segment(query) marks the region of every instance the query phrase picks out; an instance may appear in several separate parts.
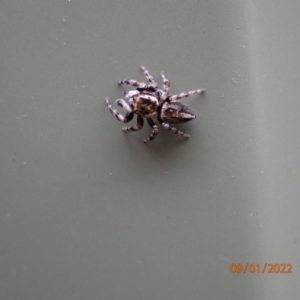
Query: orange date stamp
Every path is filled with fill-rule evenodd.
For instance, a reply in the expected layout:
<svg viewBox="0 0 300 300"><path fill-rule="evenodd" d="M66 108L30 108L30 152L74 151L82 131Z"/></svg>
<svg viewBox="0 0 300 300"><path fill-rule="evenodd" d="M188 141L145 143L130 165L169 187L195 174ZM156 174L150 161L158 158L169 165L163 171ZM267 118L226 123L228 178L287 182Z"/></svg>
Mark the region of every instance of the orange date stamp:
<svg viewBox="0 0 300 300"><path fill-rule="evenodd" d="M257 264L251 263L244 263L246 264L238 263L232 263L230 266L230 272L233 274L244 274L248 273L252 274L256 273L257 274L292 274L293 272L293 265L290 263L266 263L262 264L258 263Z"/></svg>

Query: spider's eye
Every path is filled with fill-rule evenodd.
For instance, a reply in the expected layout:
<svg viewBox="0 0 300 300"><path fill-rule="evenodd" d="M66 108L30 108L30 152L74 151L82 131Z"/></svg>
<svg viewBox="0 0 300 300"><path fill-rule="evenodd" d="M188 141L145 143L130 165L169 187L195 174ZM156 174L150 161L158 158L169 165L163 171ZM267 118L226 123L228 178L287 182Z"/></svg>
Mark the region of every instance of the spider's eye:
<svg viewBox="0 0 300 300"><path fill-rule="evenodd" d="M175 111L175 109L171 108L169 108L168 111L170 113L174 113Z"/></svg>

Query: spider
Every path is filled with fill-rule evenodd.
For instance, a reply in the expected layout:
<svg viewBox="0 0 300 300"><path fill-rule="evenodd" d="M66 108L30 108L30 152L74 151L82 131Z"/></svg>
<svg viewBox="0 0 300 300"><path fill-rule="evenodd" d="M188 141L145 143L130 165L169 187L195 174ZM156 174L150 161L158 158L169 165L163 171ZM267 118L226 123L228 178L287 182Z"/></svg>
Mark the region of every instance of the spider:
<svg viewBox="0 0 300 300"><path fill-rule="evenodd" d="M169 96L170 83L163 72L161 72L161 76L163 83L163 89L158 89L158 85L154 80L153 76L148 71L145 66L140 66L149 83L139 82L135 80L125 79L118 82L119 85L124 84L130 85L136 87L136 90L133 90L124 92L124 97L128 100L129 104L123 99L117 99L115 103L127 111L127 114L124 116L117 111L110 103L108 98L104 98L110 112L121 122L126 123L130 122L133 118L135 113L137 116L137 126L123 127L123 131L137 131L142 129L145 117L152 130L151 133L143 142L146 143L155 139L158 133L158 125L151 119L156 115L159 122L164 128L174 133L187 138L191 136L169 125L169 123L176 124L187 122L196 118L195 112L177 100L191 96L192 94L204 93L204 89L198 89L176 95Z"/></svg>

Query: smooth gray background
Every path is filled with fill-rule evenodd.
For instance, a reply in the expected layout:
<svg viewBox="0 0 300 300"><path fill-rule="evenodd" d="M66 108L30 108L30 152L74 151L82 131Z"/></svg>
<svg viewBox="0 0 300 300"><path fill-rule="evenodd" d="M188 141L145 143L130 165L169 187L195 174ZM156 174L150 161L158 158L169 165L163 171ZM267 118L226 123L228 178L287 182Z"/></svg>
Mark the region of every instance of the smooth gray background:
<svg viewBox="0 0 300 300"><path fill-rule="evenodd" d="M0 4L0 162L1 190L0 213L0 299L120 299L124 300L171 299L297 299L299 295L300 251L299 207L300 185L300 103L299 94L300 72L300 2L277 0L231 1L167 0L162 1L30 0L20 1L2 0ZM186 142L162 129L154 142L145 146L141 141L151 132L147 125L141 132L124 134L121 130L122 124L111 116L103 102L106 95L113 101L121 96L125 88L115 85L122 78L145 80L138 66L144 63L158 81L160 71L164 70L170 80L172 94L197 88L206 88L206 95L190 97L184 101L197 113L197 120L178 127L192 135ZM231 263L293 263L292 274L230 274Z"/></svg>

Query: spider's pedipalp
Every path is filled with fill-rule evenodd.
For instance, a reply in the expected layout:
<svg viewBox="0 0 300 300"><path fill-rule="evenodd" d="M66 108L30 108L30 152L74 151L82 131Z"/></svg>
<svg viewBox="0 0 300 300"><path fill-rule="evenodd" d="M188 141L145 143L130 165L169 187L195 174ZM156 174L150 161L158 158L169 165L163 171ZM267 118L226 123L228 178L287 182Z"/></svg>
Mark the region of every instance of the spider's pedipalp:
<svg viewBox="0 0 300 300"><path fill-rule="evenodd" d="M144 122L143 118L142 117L138 115L137 118L137 124L136 126L124 127L121 129L124 131L128 131L126 132L133 131L137 131L143 128Z"/></svg>
<svg viewBox="0 0 300 300"><path fill-rule="evenodd" d="M139 94L140 92L136 90L131 90L133 91L126 91L123 93L125 98L130 98Z"/></svg>
<svg viewBox="0 0 300 300"><path fill-rule="evenodd" d="M128 113L124 116L117 111L110 103L108 98L105 98L105 101L109 110L120 122L127 123L129 122L133 119L134 115L134 114L131 110L127 112ZM119 99L117 100L121 100L123 99ZM123 101L125 102L124 99Z"/></svg>
<svg viewBox="0 0 300 300"><path fill-rule="evenodd" d="M205 90L203 89L199 89L197 90L193 90L188 92L184 92L176 95L174 95L170 97L170 101L175 101L191 96L191 95L200 93L201 94L205 92Z"/></svg>
<svg viewBox="0 0 300 300"><path fill-rule="evenodd" d="M145 145L148 141L153 141L156 137L158 133L158 125L156 124L155 123L151 118L147 118L147 121L149 125L152 129L152 131L149 137L145 139L144 140Z"/></svg>
<svg viewBox="0 0 300 300"><path fill-rule="evenodd" d="M145 66L141 65L140 67L142 70L145 76L151 84L152 87L157 88L158 84L155 81L153 77L146 68Z"/></svg>

